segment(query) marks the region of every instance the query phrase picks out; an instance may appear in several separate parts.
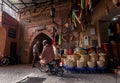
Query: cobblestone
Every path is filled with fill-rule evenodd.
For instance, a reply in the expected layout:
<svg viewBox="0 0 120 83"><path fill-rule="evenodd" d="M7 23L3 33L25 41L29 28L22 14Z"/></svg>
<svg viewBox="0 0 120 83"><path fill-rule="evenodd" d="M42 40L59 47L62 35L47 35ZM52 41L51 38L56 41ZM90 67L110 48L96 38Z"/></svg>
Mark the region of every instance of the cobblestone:
<svg viewBox="0 0 120 83"><path fill-rule="evenodd" d="M47 78L41 83L116 83L115 74L106 73L98 74L81 74L75 73L65 72L63 77L58 77L54 75L50 75L45 73L40 72L37 68L32 68L30 64L29 66L28 64L26 65L17 65L2 67L0 67L0 83L16 83L21 80L27 77L34 77ZM117 81L117 83L120 83L120 76ZM34 83L33 81L32 83Z"/></svg>

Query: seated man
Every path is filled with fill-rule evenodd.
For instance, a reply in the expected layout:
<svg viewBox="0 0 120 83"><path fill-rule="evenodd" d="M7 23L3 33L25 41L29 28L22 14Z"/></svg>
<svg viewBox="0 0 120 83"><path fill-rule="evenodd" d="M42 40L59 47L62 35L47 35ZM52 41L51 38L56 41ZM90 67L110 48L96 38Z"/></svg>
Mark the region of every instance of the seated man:
<svg viewBox="0 0 120 83"><path fill-rule="evenodd" d="M49 45L47 40L44 40L43 43L43 47L44 45L42 53L40 57L41 61L40 59L40 64L42 65L50 63L53 59L54 61L55 56L53 48L50 44Z"/></svg>

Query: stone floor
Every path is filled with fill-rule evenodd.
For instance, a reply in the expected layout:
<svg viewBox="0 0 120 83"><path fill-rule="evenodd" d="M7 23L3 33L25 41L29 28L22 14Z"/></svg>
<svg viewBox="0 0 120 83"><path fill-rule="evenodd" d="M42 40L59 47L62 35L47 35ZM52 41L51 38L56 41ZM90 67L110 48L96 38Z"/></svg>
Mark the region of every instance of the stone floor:
<svg viewBox="0 0 120 83"><path fill-rule="evenodd" d="M105 73L99 74L101 73L97 74L81 74L75 73L65 72L63 77L58 77L54 75L50 75L45 73L40 72L37 68L32 68L31 65L14 65L12 66L0 67L0 83L19 83L19 81L26 78L27 77L38 77L42 79L43 78L44 80L40 82L37 83L119 83L120 83L120 75L118 78L117 82L116 81L115 74ZM31 82L29 83L33 83L35 82Z"/></svg>

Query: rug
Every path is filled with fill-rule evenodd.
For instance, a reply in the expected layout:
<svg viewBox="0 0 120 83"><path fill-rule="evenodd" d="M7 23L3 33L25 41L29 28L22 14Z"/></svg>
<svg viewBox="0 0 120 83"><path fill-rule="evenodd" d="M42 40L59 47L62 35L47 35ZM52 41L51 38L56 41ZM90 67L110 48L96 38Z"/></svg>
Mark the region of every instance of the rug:
<svg viewBox="0 0 120 83"><path fill-rule="evenodd" d="M15 83L43 83L44 80L45 82L46 78L34 77L27 77L23 79L20 81Z"/></svg>

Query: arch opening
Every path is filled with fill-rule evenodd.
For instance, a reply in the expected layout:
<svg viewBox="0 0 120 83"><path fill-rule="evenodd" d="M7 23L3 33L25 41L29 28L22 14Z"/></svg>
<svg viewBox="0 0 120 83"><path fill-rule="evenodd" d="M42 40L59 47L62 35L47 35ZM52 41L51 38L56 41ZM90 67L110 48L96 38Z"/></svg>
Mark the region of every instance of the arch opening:
<svg viewBox="0 0 120 83"><path fill-rule="evenodd" d="M30 63L32 63L33 57L33 45L37 42L35 41L40 41L41 45L40 43L40 47L39 50L41 54L42 52L43 47L42 42L44 40L48 40L49 44L52 44L52 39L47 35L43 33L41 33L37 35L32 42L29 53L30 57Z"/></svg>

